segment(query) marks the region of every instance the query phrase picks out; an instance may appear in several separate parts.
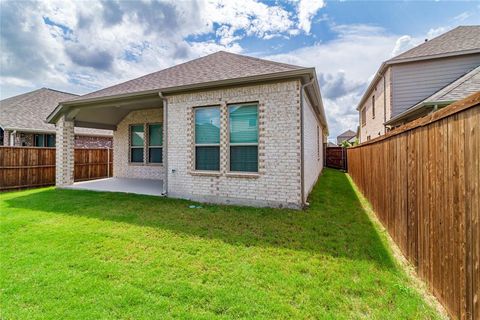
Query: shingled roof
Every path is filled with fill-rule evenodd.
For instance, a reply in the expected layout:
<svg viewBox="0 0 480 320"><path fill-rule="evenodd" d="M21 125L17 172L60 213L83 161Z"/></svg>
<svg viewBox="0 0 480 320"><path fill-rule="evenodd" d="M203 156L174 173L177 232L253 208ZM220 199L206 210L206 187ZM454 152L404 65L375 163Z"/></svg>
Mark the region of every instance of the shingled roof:
<svg viewBox="0 0 480 320"><path fill-rule="evenodd" d="M77 97L78 95L59 91L47 88L42 88L37 90L5 99L0 101L0 127L4 129L36 131L43 132L55 132L55 125L46 123L46 118L55 108L59 102ZM100 130L84 128L75 128L75 133L87 135L112 135L112 132L108 130Z"/></svg>
<svg viewBox="0 0 480 320"><path fill-rule="evenodd" d="M419 45L389 60L389 62L399 62L403 60L423 58L454 53L458 53L459 54L480 49L480 26L460 26L452 30Z"/></svg>
<svg viewBox="0 0 480 320"><path fill-rule="evenodd" d="M255 58L227 52L220 51L215 53L196 59L128 81L87 94L74 99L79 100L112 96L155 90L179 87L195 84L206 83L225 80L257 76L297 70L306 69L302 67Z"/></svg>

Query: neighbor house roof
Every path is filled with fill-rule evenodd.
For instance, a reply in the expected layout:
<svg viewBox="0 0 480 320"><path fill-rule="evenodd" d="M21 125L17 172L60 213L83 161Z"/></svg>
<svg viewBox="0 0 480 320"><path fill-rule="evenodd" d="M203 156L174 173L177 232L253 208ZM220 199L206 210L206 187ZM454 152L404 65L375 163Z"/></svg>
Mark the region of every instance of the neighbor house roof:
<svg viewBox="0 0 480 320"><path fill-rule="evenodd" d="M110 103L127 99L134 99L138 97L154 96L158 97L159 93L166 94L191 90L218 88L222 86L230 86L284 79L301 78L304 83L314 80L314 84L305 89L312 98L322 123L328 132L328 127L316 74L314 68L308 68L251 57L227 52L220 51L215 53L196 59L159 71L69 100L64 101L48 116L48 121L52 123L56 122L59 116L70 108L74 108L88 104Z"/></svg>
<svg viewBox="0 0 480 320"><path fill-rule="evenodd" d="M276 73L301 70L306 68L297 66L265 60L221 51L196 59L162 70L94 92L90 93L74 99L75 100L81 100L147 91L156 90L163 90L169 88L176 88L195 84L206 83L232 79L272 74Z"/></svg>
<svg viewBox="0 0 480 320"><path fill-rule="evenodd" d="M356 136L356 132L355 132L351 130L348 130L344 132L337 137L352 137Z"/></svg>
<svg viewBox="0 0 480 320"><path fill-rule="evenodd" d="M422 112L422 109L437 105L447 105L459 100L461 100L472 94L480 91L480 66L479 66L441 89L409 109L386 122L387 125L392 124Z"/></svg>
<svg viewBox="0 0 480 320"><path fill-rule="evenodd" d="M480 26L460 26L437 37L425 42L420 45L409 50L389 60L392 62L398 62L410 59L420 59L418 58L441 56L448 54L453 54L455 55L473 52L478 52L480 48Z"/></svg>
<svg viewBox="0 0 480 320"><path fill-rule="evenodd" d="M75 98L77 95L46 88L42 88L37 90L5 99L0 101L0 127L5 130L13 130L51 133L55 132L55 125L46 122L46 118L54 109L60 101ZM112 132L108 130L100 130L84 128L75 128L75 134L92 135L111 136Z"/></svg>
<svg viewBox="0 0 480 320"><path fill-rule="evenodd" d="M480 53L480 26L460 26L456 28L417 46L382 63L379 69L361 99L357 107L357 111L362 106L381 77L389 66L397 64L424 60L428 60L455 56L476 53Z"/></svg>

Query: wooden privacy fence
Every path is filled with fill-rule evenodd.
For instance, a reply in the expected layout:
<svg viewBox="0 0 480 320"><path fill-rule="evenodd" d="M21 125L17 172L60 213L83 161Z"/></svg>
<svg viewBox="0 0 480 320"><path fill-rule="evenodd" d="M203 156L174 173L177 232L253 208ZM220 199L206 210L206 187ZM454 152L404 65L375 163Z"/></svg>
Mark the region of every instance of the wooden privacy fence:
<svg viewBox="0 0 480 320"><path fill-rule="evenodd" d="M12 189L37 187L55 185L55 148L15 147L2 147L0 149L0 191ZM113 156L112 149L75 149L75 156L74 177L75 181L79 181L111 177L113 172Z"/></svg>
<svg viewBox="0 0 480 320"><path fill-rule="evenodd" d="M346 148L340 147L326 147L325 158L325 166L332 168L340 169L345 170L347 169L347 153Z"/></svg>
<svg viewBox="0 0 480 320"><path fill-rule="evenodd" d="M452 317L458 319L480 319L480 178L480 91L464 100L460 101L426 117L415 121L370 142L348 149L349 173L356 184L372 205L378 217L405 255L415 266L418 274L427 284Z"/></svg>

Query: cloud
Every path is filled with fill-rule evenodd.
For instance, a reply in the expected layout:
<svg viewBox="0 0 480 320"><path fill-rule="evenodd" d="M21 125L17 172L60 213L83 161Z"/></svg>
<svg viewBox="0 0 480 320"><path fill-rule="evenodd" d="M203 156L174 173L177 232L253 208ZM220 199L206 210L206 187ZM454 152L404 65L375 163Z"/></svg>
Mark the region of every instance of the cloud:
<svg viewBox="0 0 480 320"><path fill-rule="evenodd" d="M99 70L110 70L112 66L114 58L112 54L105 50L101 50L94 48L88 48L82 45L75 44L77 45L68 46L66 49L66 52L73 62L80 66L89 67Z"/></svg>
<svg viewBox="0 0 480 320"><path fill-rule="evenodd" d="M319 10L325 6L324 0L299 0L297 7L298 20L299 20L298 28L304 30L307 34L310 33L312 19L316 14Z"/></svg>
<svg viewBox="0 0 480 320"><path fill-rule="evenodd" d="M337 33L337 38L332 41L313 45L282 54L267 56L267 58L282 62L306 66L315 66L317 72L330 131L330 137L334 137L347 129L356 130L358 125L358 113L356 107L371 79L382 62L388 59L397 42L398 36L389 34L383 29L378 27L365 25L334 25L330 28Z"/></svg>

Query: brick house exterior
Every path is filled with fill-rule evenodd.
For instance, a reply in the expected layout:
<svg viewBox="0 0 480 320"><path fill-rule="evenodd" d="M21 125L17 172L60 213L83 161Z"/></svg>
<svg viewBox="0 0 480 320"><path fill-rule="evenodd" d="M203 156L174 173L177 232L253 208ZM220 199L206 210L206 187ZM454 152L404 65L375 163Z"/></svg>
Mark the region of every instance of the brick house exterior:
<svg viewBox="0 0 480 320"><path fill-rule="evenodd" d="M59 102L73 98L79 97L76 95L46 88L42 88L31 92L5 99L0 101L0 145L6 146L53 147L55 139L55 125L44 122L46 118L55 108ZM111 131L85 128L75 128L75 148L112 148L113 139Z"/></svg>
<svg viewBox="0 0 480 320"><path fill-rule="evenodd" d="M246 82L241 78L231 78L233 83L219 84L212 79L198 87L196 82L191 84L194 88L162 90L161 83L155 84L159 89L150 95L140 96L130 105L124 104L119 121L106 116L101 125L104 129L111 125L114 143L114 174L116 178L162 179L166 196L205 202L261 206L299 208L306 204L307 198L323 167L323 146L328 132L314 69L297 67L223 52L215 54L186 63L192 79L205 74L205 70L215 73L215 66L224 71L222 63L234 68L236 64L243 70L250 72L252 77ZM245 104L256 109L257 118L245 123L256 129L256 170L246 172L232 170L232 151L236 145L231 140L236 131L232 127L231 109ZM218 148L218 170L201 170L196 167L197 138L196 111L203 108L213 108L218 111L218 122L211 122L218 131L218 144L210 148ZM75 119L69 119L60 110L50 116L48 120L57 124L57 186L66 186L72 183L71 163L72 151L71 137L74 125L91 116L80 108ZM163 125L162 163L149 163L150 124ZM114 86L105 90L100 98L97 93L83 98L90 103L93 96L100 101L112 98L110 94L119 88ZM184 64L166 70L177 69L179 78ZM265 75L258 74L259 68L267 69ZM143 142L135 143L139 131ZM79 100L66 105L73 109ZM162 71L145 77L162 76ZM241 152L247 150L240 147L234 150ZM140 103L144 107L136 109Z"/></svg>

